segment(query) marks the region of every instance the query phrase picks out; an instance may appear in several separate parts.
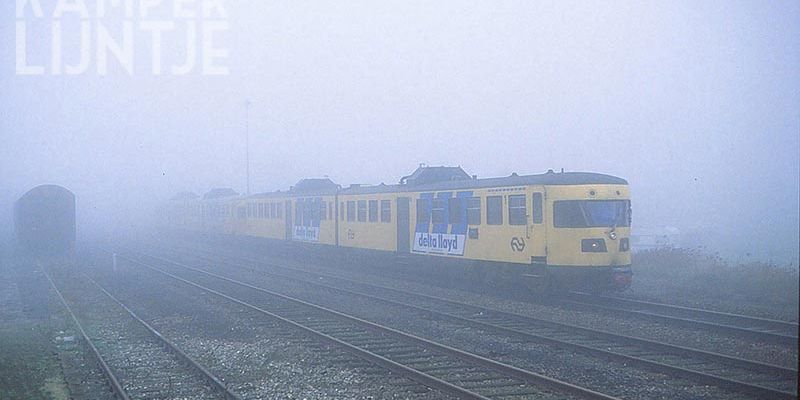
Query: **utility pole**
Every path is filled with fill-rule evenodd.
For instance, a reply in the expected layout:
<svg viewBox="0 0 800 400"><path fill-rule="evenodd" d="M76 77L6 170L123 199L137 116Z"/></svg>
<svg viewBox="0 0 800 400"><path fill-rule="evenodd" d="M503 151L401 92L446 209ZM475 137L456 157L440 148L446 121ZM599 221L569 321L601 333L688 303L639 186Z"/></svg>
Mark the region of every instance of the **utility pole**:
<svg viewBox="0 0 800 400"><path fill-rule="evenodd" d="M246 195L250 196L250 175L249 152L249 111L251 104L248 98L246 101L246 119L245 123L246 125Z"/></svg>

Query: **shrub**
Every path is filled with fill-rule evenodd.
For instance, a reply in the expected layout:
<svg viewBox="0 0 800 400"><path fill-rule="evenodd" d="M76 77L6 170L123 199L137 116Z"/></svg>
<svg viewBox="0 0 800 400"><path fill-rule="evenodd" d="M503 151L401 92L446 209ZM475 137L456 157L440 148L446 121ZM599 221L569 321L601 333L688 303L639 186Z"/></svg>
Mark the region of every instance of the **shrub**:
<svg viewBox="0 0 800 400"><path fill-rule="evenodd" d="M634 292L638 295L668 301L667 297L680 299L684 302L726 304L734 308L746 308L771 310L778 314L793 318L797 317L799 288L798 279L798 268L794 266L783 266L761 262L751 262L740 264L731 264L716 254L712 254L700 249L688 249L669 248L639 252L634 256Z"/></svg>

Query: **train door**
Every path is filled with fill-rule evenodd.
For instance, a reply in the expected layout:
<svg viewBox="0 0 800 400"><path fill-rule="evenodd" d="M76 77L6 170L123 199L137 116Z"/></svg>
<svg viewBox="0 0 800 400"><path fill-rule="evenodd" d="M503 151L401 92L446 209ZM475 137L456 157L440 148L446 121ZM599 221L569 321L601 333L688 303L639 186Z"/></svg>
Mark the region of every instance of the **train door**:
<svg viewBox="0 0 800 400"><path fill-rule="evenodd" d="M410 213L409 209L410 205L410 199L407 197L397 197L397 252L402 254L409 253L410 249Z"/></svg>
<svg viewBox="0 0 800 400"><path fill-rule="evenodd" d="M285 214L284 212L285 218L285 240L290 241L292 238L292 213L291 200L286 200L285 203Z"/></svg>
<svg viewBox="0 0 800 400"><path fill-rule="evenodd" d="M545 223L545 210L546 193L543 187L534 187L531 193L531 213L529 221L530 226L531 260L533 264L546 264L546 245L547 229Z"/></svg>
<svg viewBox="0 0 800 400"><path fill-rule="evenodd" d="M334 196L333 212L330 217L334 218L335 241L335 245L339 247L339 213L340 211L338 195Z"/></svg>

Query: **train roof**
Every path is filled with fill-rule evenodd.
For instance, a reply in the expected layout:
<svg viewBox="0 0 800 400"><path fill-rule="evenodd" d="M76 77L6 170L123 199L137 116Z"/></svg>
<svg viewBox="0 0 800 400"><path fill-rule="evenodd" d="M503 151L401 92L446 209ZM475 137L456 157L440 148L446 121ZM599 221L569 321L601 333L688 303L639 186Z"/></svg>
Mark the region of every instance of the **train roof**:
<svg viewBox="0 0 800 400"><path fill-rule="evenodd" d="M584 172L566 172L556 173L551 170L544 174L528 175L521 175L513 174L507 177L477 179L473 178L461 180L451 180L419 185L402 184L398 185L352 186L341 190L338 194L359 194L401 192L411 192L453 190L476 189L482 188L539 185L573 185L596 184L608 184L625 185L629 182L624 179L604 174Z"/></svg>
<svg viewBox="0 0 800 400"><path fill-rule="evenodd" d="M595 184L628 185L625 179L605 174L586 172L555 172L550 170L543 174L519 175L515 173L507 177L485 178L479 179L473 176L471 177L459 167L432 167L420 166L415 172L402 178L400 184L359 185L355 184L344 188L327 178L304 179L300 181L288 191L278 191L261 193L239 197L243 199L250 199L301 196L341 195L405 192L413 192L478 189L483 188L540 185L580 185ZM205 195L203 199L230 197L237 196L236 192L230 189L215 189ZM217 196L210 196L213 192Z"/></svg>
<svg viewBox="0 0 800 400"><path fill-rule="evenodd" d="M234 190L230 188L214 188L204 194L203 199L205 200L220 199L218 198L236 197L240 195Z"/></svg>

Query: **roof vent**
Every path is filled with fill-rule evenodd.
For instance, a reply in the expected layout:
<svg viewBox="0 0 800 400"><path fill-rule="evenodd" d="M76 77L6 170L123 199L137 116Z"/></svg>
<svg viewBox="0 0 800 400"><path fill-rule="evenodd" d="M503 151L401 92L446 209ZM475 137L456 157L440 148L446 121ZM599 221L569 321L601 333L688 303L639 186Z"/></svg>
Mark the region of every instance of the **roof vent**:
<svg viewBox="0 0 800 400"><path fill-rule="evenodd" d="M442 166L438 167L421 166L410 175L402 177L399 184L417 185L450 181L469 180L470 176L460 167L446 167Z"/></svg>
<svg viewBox="0 0 800 400"><path fill-rule="evenodd" d="M340 186L332 181L328 177L324 178L319 178L303 179L299 181L292 187L289 191L306 192L334 191L340 188Z"/></svg>

